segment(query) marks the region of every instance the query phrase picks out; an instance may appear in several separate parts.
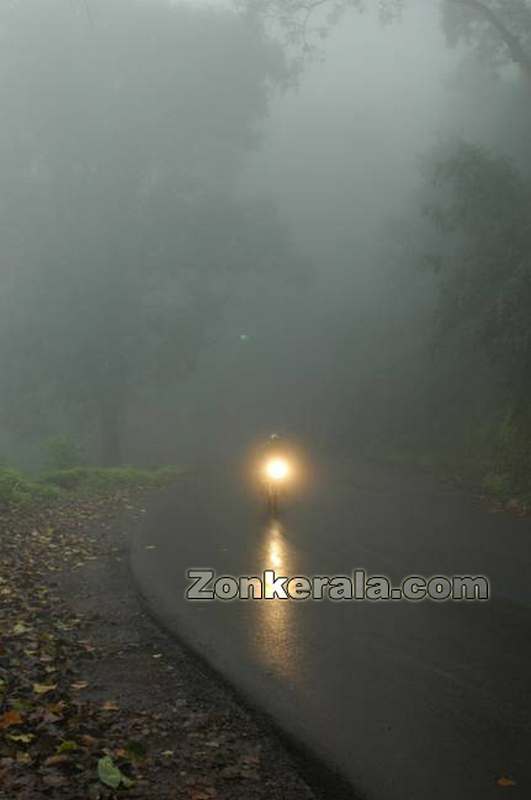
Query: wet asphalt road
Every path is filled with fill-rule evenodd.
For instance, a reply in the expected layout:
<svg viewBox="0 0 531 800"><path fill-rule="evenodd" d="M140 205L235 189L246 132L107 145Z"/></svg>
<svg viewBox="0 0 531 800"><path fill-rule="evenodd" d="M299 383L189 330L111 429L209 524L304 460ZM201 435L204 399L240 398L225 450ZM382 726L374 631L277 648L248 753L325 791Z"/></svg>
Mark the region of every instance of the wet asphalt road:
<svg viewBox="0 0 531 800"><path fill-rule="evenodd" d="M156 613L230 681L294 735L346 776L360 796L382 800L489 799L508 793L514 798L531 798L531 522L491 513L469 496L421 474L364 464L322 467L310 488L291 500L278 529L262 517L260 506L237 470L214 468L189 474L148 513L145 527L133 545L131 565L145 597ZM491 580L491 600L483 603L332 602L292 601L185 603L186 568L211 567L221 574L259 574L269 567L288 575L349 574L355 567L396 580L411 574L487 574ZM517 784L505 790L496 783L506 775Z"/></svg>

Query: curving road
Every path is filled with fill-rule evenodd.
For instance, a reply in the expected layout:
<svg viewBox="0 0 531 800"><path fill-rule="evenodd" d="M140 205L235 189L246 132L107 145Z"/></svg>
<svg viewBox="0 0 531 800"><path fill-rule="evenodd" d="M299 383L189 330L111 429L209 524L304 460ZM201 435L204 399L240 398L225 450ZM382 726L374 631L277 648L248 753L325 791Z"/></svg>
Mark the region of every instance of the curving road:
<svg viewBox="0 0 531 800"><path fill-rule="evenodd" d="M286 729L346 776L360 795L377 800L489 800L509 791L513 799L531 797L531 522L488 512L468 496L417 473L365 464L323 467L311 490L296 499L278 529L262 520L255 499L236 469L213 468L188 475L148 513L145 527L132 546L132 567L145 598L162 620ZM366 568L370 574L387 574L396 581L409 574L487 574L491 579L492 599L485 603L245 602L190 603L183 600L186 568L212 567L220 574L258 574L268 567L289 575L349 574L353 568ZM508 775L517 786L499 787L497 780Z"/></svg>

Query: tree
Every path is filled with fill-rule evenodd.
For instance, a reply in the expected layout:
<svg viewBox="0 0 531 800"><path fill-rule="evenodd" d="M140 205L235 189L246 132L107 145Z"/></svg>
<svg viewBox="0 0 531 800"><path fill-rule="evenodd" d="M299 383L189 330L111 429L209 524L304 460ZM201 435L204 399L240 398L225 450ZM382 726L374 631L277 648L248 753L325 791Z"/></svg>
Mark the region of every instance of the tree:
<svg viewBox="0 0 531 800"><path fill-rule="evenodd" d="M456 359L460 347L475 348L478 360L484 352L494 366L509 405L509 418L518 443L516 470L527 469L531 447L531 284L531 184L521 176L510 162L472 144L458 141L437 154L428 171L429 201L426 207L428 215L441 235L432 260L439 281L439 301L437 319L438 340L442 345L449 340Z"/></svg>
<svg viewBox="0 0 531 800"><path fill-rule="evenodd" d="M454 45L461 41L465 41L472 45L481 55L497 65L510 62L518 66L527 77L531 80L531 3L527 0L471 0L430 0L440 8L442 23L449 43ZM383 22L387 23L398 19L408 0L334 0L237 0L238 5L252 15L280 24L288 34L289 41L301 44L309 51L317 38L324 36L330 26L336 24L348 9L364 10L369 4L377 9Z"/></svg>
<svg viewBox="0 0 531 800"><path fill-rule="evenodd" d="M269 86L284 74L279 50L230 12L203 11L159 1L109 0L91 3L91 25L80 8L59 0L44 4L31 0L1 9L0 95L5 113L0 138L0 172L4 189L0 211L2 242L0 333L1 407L4 423L30 438L47 432L54 419L100 436L102 461L120 463L127 412L137 393L147 385L173 385L192 365L206 333L223 303L223 292L256 261L252 242L241 243L248 213L236 202L233 187L243 154L256 142L255 127L267 108Z"/></svg>

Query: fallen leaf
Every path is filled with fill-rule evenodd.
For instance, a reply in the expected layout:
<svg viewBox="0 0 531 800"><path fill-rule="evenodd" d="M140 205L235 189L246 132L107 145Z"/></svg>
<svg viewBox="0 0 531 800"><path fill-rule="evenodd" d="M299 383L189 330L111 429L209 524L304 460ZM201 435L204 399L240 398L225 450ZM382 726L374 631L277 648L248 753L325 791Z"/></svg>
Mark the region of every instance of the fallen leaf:
<svg viewBox="0 0 531 800"><path fill-rule="evenodd" d="M68 756L63 754L57 754L47 758L44 762L45 766L54 766L70 762Z"/></svg>
<svg viewBox="0 0 531 800"><path fill-rule="evenodd" d="M58 755L61 754L78 750L79 748L78 744L74 741L68 740L64 740L59 746L56 751Z"/></svg>
<svg viewBox="0 0 531 800"><path fill-rule="evenodd" d="M46 709L48 711L55 715L62 715L64 711L65 707L65 702L62 700L55 703L47 704Z"/></svg>
<svg viewBox="0 0 531 800"><path fill-rule="evenodd" d="M33 683L33 690L35 694L42 695L51 692L57 688L57 684L47 684Z"/></svg>
<svg viewBox="0 0 531 800"><path fill-rule="evenodd" d="M133 785L133 781L126 777L114 763L110 756L106 756L99 759L97 770L100 781L111 788L116 789L122 784L125 788L129 788Z"/></svg>
<svg viewBox="0 0 531 800"><path fill-rule="evenodd" d="M33 734L8 734L7 737L10 741L21 743L28 744L35 738Z"/></svg>
<svg viewBox="0 0 531 800"><path fill-rule="evenodd" d="M119 711L120 709L118 705L115 702L111 701L106 701L106 702L102 704L101 709L104 711Z"/></svg>
<svg viewBox="0 0 531 800"><path fill-rule="evenodd" d="M19 622L14 626L13 631L14 635L21 635L30 631L32 629L23 624L24 623Z"/></svg>
<svg viewBox="0 0 531 800"><path fill-rule="evenodd" d="M510 787L515 786L517 785L515 781L510 778L506 776L502 776L504 777L500 777L497 781L497 785L501 787Z"/></svg>
<svg viewBox="0 0 531 800"><path fill-rule="evenodd" d="M22 724L23 720L19 712L14 710L12 710L4 713L0 718L0 729L4 729L14 725Z"/></svg>
<svg viewBox="0 0 531 800"><path fill-rule="evenodd" d="M75 682L70 685L71 689L75 691L79 691L84 689L88 687L88 682L84 681L78 681L80 682Z"/></svg>

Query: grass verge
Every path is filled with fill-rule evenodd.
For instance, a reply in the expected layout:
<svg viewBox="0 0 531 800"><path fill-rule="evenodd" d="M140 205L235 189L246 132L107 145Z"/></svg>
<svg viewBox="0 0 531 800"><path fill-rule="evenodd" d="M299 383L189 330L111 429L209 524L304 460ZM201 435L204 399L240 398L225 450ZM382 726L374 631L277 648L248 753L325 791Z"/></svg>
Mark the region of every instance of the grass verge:
<svg viewBox="0 0 531 800"><path fill-rule="evenodd" d="M100 494L123 489L137 489L144 490L162 488L173 482L179 476L179 468L171 466L149 469L129 467L101 468L97 467L77 467L47 472L37 478L32 478L16 470L8 468L0 468L0 511L15 508L25 508L50 504L59 499L74 495L85 495Z"/></svg>

